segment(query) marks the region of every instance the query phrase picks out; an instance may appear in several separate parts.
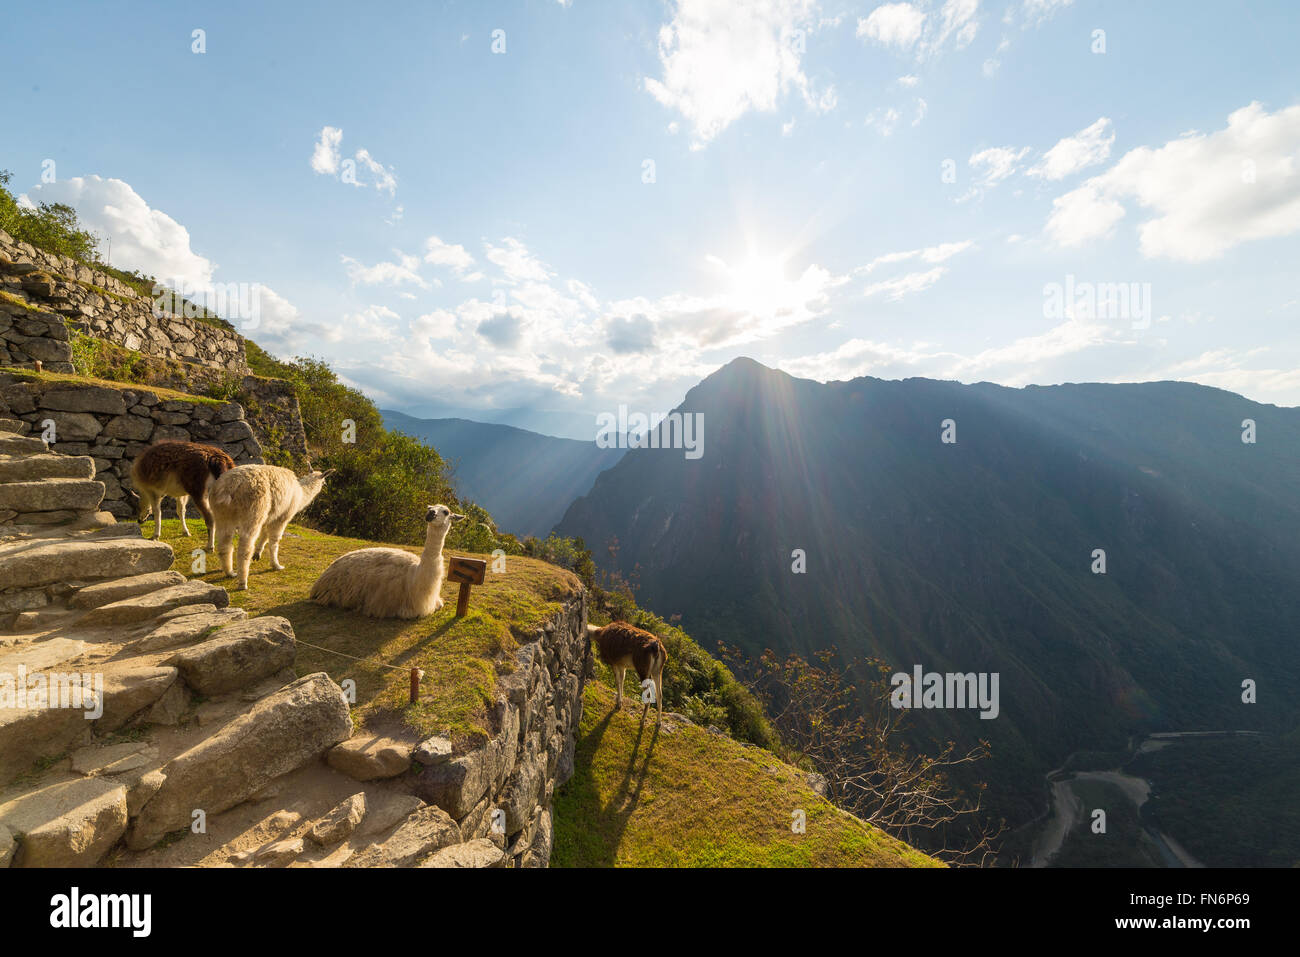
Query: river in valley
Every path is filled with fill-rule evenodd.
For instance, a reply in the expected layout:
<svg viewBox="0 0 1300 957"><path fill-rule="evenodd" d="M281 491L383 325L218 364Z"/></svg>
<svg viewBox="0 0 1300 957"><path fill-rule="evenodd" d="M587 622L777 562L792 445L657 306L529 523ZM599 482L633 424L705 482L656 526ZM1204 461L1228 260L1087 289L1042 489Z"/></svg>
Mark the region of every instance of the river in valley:
<svg viewBox="0 0 1300 957"><path fill-rule="evenodd" d="M1104 782L1117 787L1138 812L1143 832L1150 838L1157 849L1164 866L1175 868L1204 867L1174 839L1142 820L1140 812L1150 795L1152 785L1145 779L1124 773L1120 768L1103 771L1068 772L1060 768L1046 775L1051 794L1049 813L1034 839L1030 867L1046 867L1059 851L1070 831L1086 813L1076 787L1078 783L1091 780ZM1240 731L1217 731L1213 732L1165 732L1148 735L1131 746L1130 756L1174 745L1180 738L1256 735L1260 732Z"/></svg>

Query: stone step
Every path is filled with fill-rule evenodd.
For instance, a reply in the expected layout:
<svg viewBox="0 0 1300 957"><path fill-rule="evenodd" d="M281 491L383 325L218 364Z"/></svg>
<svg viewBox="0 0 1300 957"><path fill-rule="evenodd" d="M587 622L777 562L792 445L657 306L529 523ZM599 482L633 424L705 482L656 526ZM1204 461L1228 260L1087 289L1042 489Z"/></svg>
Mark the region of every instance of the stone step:
<svg viewBox="0 0 1300 957"><path fill-rule="evenodd" d="M71 596L68 603L74 608L91 609L170 586L184 583L186 579L179 571L167 570L113 580L85 586Z"/></svg>
<svg viewBox="0 0 1300 957"><path fill-rule="evenodd" d="M172 565L174 555L171 547L164 543L135 538L73 538L22 540L0 545L0 579L7 588L25 588L72 581L92 582L166 570Z"/></svg>
<svg viewBox="0 0 1300 957"><path fill-rule="evenodd" d="M150 654L189 645L207 637L216 630L247 617L244 609L232 608L206 610L202 612L170 619L166 614L159 616L160 623L145 635L126 646L131 654ZM183 606L181 610L202 607L199 605Z"/></svg>
<svg viewBox="0 0 1300 957"><path fill-rule="evenodd" d="M0 454L24 455L44 453L48 451L48 446L43 440L10 433L0 433Z"/></svg>
<svg viewBox="0 0 1300 957"><path fill-rule="evenodd" d="M0 708L0 786L30 770L40 760L59 755L72 748L89 744L93 720L87 718L91 708L51 707L42 701L35 704L27 699L27 689L20 697L15 687L15 707ZM70 703L78 700L70 695L65 699ZM87 704L83 696L80 703Z"/></svg>
<svg viewBox="0 0 1300 957"><path fill-rule="evenodd" d="M0 483L25 482L34 482L47 479L93 479L95 473L94 460L88 456L72 456L49 453L39 453L28 455L0 455ZM22 510L33 510L24 503Z"/></svg>
<svg viewBox="0 0 1300 957"><path fill-rule="evenodd" d="M45 478L37 481L13 481L0 485L0 509L11 509L20 513L49 512L60 510L79 511L93 511L98 509L105 492L105 484L98 481L73 478Z"/></svg>
<svg viewBox="0 0 1300 957"><path fill-rule="evenodd" d="M9 433L19 435L24 435L30 427L27 423L21 420L2 416L0 416L0 433Z"/></svg>
<svg viewBox="0 0 1300 957"><path fill-rule="evenodd" d="M296 641L292 627L287 619L277 616L261 616L223 627L207 640L187 648L167 659L166 664L177 667L189 687L204 696L214 696L246 687L293 665L296 654Z"/></svg>
<svg viewBox="0 0 1300 957"><path fill-rule="evenodd" d="M176 667L129 667L103 674L103 690L102 715L94 721L96 734L111 733L128 724L132 718L149 709L165 695L177 681L179 674Z"/></svg>
<svg viewBox="0 0 1300 957"><path fill-rule="evenodd" d="M133 783L118 777L95 776L54 783L28 793L0 806L0 827L6 828L18 838L18 849L11 866L24 867L87 867L96 865L125 833L128 817L128 789Z"/></svg>
<svg viewBox="0 0 1300 957"><path fill-rule="evenodd" d="M129 625L154 619L163 613L184 605L206 603L222 608L229 604L229 595L223 587L196 580L191 580L154 591L102 605L89 611L78 623L82 627Z"/></svg>

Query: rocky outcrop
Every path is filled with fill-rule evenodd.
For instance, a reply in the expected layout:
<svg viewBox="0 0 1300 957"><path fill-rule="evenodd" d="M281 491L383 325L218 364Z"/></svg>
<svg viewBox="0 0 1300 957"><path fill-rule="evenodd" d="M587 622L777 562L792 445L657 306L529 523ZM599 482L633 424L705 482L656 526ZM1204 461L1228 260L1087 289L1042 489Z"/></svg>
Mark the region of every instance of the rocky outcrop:
<svg viewBox="0 0 1300 957"><path fill-rule="evenodd" d="M242 374L248 369L243 337L223 323L206 322L177 313L170 293L156 299L142 295L116 278L68 258L37 249L0 231L0 288L6 295L0 299L0 365L28 363L39 358L52 371L70 372L69 328L150 356L176 359Z"/></svg>
<svg viewBox="0 0 1300 957"><path fill-rule="evenodd" d="M241 803L280 776L318 757L353 732L348 703L340 688L323 673L305 676L260 701L207 740L170 761L161 770L163 781L157 792L144 805L128 836L128 846L134 849L148 847L172 831L189 826L196 809L212 816Z"/></svg>

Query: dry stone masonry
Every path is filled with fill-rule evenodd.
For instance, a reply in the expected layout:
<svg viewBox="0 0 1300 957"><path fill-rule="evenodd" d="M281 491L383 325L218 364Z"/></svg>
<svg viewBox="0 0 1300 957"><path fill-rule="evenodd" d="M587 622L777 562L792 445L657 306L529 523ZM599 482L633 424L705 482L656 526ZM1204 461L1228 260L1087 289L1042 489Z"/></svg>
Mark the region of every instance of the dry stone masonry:
<svg viewBox="0 0 1300 957"><path fill-rule="evenodd" d="M173 399L158 396L143 387L121 388L37 379L0 371L0 414L21 423L32 436L51 435L50 447L59 454L91 458L97 481L102 484L103 509L120 518L134 515L134 505L122 486L128 486L131 463L149 444L166 439L201 442L223 448L239 464L263 462L262 449L239 403ZM6 505L4 495L0 491L0 522L7 511L34 512L37 499L31 499L25 507L15 500ZM49 490L26 489L24 493L45 500L59 487L44 483ZM74 487L65 483L58 494L67 494ZM36 464L28 463L24 468L37 468Z"/></svg>
<svg viewBox="0 0 1300 957"><path fill-rule="evenodd" d="M52 254L18 241L0 229L0 331L5 349L0 351L0 365L23 365L41 359L51 371L72 372L68 328L149 356L177 359L243 374L248 370L243 338L228 328L177 315L154 315L154 301L108 275L66 257Z"/></svg>

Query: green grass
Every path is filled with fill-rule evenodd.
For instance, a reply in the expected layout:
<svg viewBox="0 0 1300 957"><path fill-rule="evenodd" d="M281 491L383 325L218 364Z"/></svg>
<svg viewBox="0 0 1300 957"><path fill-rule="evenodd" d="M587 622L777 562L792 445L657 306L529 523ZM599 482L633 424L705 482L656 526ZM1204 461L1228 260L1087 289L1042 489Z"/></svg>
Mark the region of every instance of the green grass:
<svg viewBox="0 0 1300 957"><path fill-rule="evenodd" d="M834 807L810 789L801 772L767 752L684 723L672 732L655 728L653 709L641 721L641 708L626 702L635 699L634 682L628 682L623 712L612 713L613 689L601 680L587 684L573 778L558 792L554 802L555 839L551 865L574 867L863 867L942 866L939 862ZM806 833L791 830L796 809L806 813Z"/></svg>
<svg viewBox="0 0 1300 957"><path fill-rule="evenodd" d="M47 311L33 306L24 299L6 291L0 289L0 299L12 304L19 306L31 313L42 313Z"/></svg>
<svg viewBox="0 0 1300 957"><path fill-rule="evenodd" d="M505 573L488 572L484 585L473 587L468 614L460 620L454 617L458 584L446 583L443 589L444 609L416 621L369 618L356 612L318 606L307 597L314 580L336 557L355 549L375 546L374 542L325 534L292 524L281 541L280 558L284 571L271 572L267 555L253 564L247 592L230 591L231 603L251 615L282 615L292 623L299 642L296 664L298 675L324 671L339 683L351 678L357 685L353 719L370 728L408 728L423 735L450 732L454 740L480 737L489 730L488 715L498 674L510 671L521 637L526 638L581 587L573 574L537 560L510 556ZM175 570L232 589L235 581L223 577L217 557L207 552L207 574L191 575L192 551L206 543L206 532L201 518L191 519L189 540L180 535L179 520L164 520L163 539L176 550ZM419 702L409 705L409 674L412 667L424 669ZM418 555L420 548L394 545ZM152 535L152 523L145 523L146 534Z"/></svg>
<svg viewBox="0 0 1300 957"><path fill-rule="evenodd" d="M54 382L62 382L111 388L119 390L144 391L155 395L161 400L178 400L196 404L219 406L226 404L224 400L189 394L176 390L158 386L117 381L68 373L58 373L45 370L39 373L31 369L16 367L2 367L0 372L35 381Z"/></svg>

